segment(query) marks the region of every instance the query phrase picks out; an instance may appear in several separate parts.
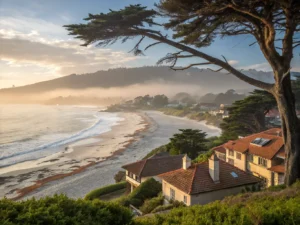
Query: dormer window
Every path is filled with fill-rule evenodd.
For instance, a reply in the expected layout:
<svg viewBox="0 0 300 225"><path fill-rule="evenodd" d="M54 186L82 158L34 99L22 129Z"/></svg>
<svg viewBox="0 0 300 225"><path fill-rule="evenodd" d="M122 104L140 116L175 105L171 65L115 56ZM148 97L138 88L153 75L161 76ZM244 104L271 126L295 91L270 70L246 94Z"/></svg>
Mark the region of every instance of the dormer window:
<svg viewBox="0 0 300 225"><path fill-rule="evenodd" d="M257 138L255 139L250 143L256 145L257 145L261 147L262 147L268 144L268 142L269 144L271 140L269 139L261 138Z"/></svg>

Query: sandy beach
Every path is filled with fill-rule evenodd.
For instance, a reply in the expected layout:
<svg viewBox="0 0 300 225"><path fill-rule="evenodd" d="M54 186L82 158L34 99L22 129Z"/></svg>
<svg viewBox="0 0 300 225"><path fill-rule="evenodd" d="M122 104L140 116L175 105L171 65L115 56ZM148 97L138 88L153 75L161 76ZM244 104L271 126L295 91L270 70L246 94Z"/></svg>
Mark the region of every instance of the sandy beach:
<svg viewBox="0 0 300 225"><path fill-rule="evenodd" d="M220 129L205 124L205 121L199 122L187 119L165 115L159 112L149 111L138 113L120 113L119 116L125 119L117 125L113 126L111 131L102 134L96 137L86 139L73 143L68 146L64 146L61 152L38 160L21 163L0 169L1 180L0 181L0 197L6 196L7 198L18 199L24 199L34 197L39 198L44 196L63 193L70 197L75 198L84 197L86 193L96 188L109 184L114 183L114 175L120 170L122 165L136 161L142 158L153 149L167 143L172 135L182 128L200 129L208 133L208 136L216 136L220 134Z"/></svg>

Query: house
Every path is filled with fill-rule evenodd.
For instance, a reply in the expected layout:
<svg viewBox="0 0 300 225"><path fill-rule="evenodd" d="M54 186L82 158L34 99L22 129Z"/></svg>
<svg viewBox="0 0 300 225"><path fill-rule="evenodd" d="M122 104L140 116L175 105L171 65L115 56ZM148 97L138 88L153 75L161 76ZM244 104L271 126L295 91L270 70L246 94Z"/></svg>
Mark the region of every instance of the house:
<svg viewBox="0 0 300 225"><path fill-rule="evenodd" d="M129 164L122 166L122 168L126 170L126 180L131 186L131 191L132 191L143 182L150 178L153 178L159 181L161 180L157 176L157 175L174 170L178 169L182 167L182 159L184 155L168 156L170 155L161 154L157 154L150 158L142 160Z"/></svg>
<svg viewBox="0 0 300 225"><path fill-rule="evenodd" d="M281 129L277 128L274 128L269 130L247 136L234 141L230 141L221 146L219 146L214 149L218 157L224 159L224 149L226 150L225 157L227 162L232 165L242 170L250 173L254 175L263 179L266 187L276 185L283 184L284 180L284 160L285 162L284 144L283 139L281 133Z"/></svg>
<svg viewBox="0 0 300 225"><path fill-rule="evenodd" d="M226 161L226 147L225 149L224 145L220 145L222 146L218 146L212 149L216 155L220 160Z"/></svg>
<svg viewBox="0 0 300 225"><path fill-rule="evenodd" d="M162 181L162 190L166 201L176 200L182 202L188 206L196 204L206 204L213 201L222 199L226 196L240 193L245 188L253 190L254 189L258 189L261 181L260 179L227 163L224 161L219 160L217 156L214 154L210 157L209 161L194 165L191 165L191 160L186 156L182 158L183 161L182 168L165 173L158 176Z"/></svg>

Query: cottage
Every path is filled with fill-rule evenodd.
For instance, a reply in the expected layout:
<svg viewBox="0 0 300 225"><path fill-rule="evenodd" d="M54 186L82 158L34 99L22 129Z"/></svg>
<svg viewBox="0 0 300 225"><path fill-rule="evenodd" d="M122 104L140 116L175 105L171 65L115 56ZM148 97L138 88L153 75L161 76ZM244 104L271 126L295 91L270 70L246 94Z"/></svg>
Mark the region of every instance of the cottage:
<svg viewBox="0 0 300 225"><path fill-rule="evenodd" d="M188 206L196 204L206 204L213 201L222 199L226 196L240 193L244 188L258 189L261 180L258 178L227 163L223 161L219 160L217 156L213 154L208 162L200 163L201 164L191 165L191 160L186 156L182 158L183 161L182 168L162 174L158 176L162 181L162 190L166 200L169 201L176 200L182 202Z"/></svg>
<svg viewBox="0 0 300 225"><path fill-rule="evenodd" d="M131 186L131 191L132 191L143 182L150 178L153 178L159 181L160 181L160 179L157 175L174 170L178 169L182 167L182 159L184 155L168 156L170 155L161 154L157 154L150 158L142 160L129 164L122 166L122 168L126 170L126 180Z"/></svg>
<svg viewBox="0 0 300 225"><path fill-rule="evenodd" d="M285 158L284 147L283 139L281 134L281 130L277 128L275 128L259 133L254 134L238 139L239 140L230 141L221 146L216 147L214 150L218 157L224 159L225 154L226 162L227 162L242 170L250 173L263 179L266 187L282 184L284 181L284 162ZM224 154L224 148L227 152Z"/></svg>

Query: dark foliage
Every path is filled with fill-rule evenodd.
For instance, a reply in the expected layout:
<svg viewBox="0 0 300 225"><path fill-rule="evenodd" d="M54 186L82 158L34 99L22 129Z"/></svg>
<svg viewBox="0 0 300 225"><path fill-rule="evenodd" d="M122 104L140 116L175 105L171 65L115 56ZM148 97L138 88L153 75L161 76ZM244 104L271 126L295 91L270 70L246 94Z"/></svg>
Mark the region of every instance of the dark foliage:
<svg viewBox="0 0 300 225"><path fill-rule="evenodd" d="M38 200L32 199L20 202L16 202L5 199L0 200L0 225L13 225L17 224L24 225L33 225L37 224L58 225L86 224L93 225L121 225L130 224L132 217L132 213L127 209L115 203L102 202L98 200L91 201L81 200L83 199L74 200L62 195L57 195L53 197L48 197Z"/></svg>

